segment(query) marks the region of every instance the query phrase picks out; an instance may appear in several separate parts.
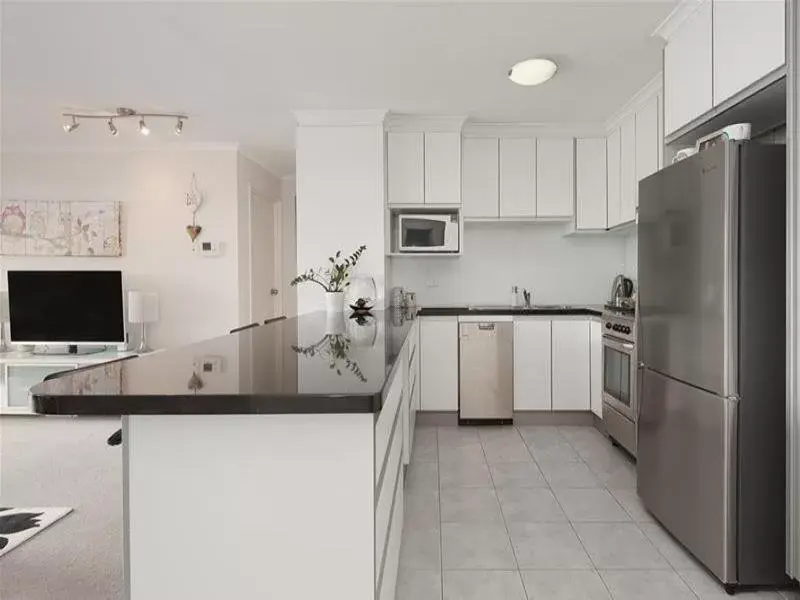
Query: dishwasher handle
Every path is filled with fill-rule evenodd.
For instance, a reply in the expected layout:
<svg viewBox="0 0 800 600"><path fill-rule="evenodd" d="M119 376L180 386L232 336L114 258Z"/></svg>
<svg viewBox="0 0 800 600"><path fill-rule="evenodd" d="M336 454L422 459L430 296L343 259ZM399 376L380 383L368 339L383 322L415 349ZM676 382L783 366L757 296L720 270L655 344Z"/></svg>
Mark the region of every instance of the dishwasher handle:
<svg viewBox="0 0 800 600"><path fill-rule="evenodd" d="M495 323L479 323L478 325L478 329L482 331L494 331L495 327Z"/></svg>

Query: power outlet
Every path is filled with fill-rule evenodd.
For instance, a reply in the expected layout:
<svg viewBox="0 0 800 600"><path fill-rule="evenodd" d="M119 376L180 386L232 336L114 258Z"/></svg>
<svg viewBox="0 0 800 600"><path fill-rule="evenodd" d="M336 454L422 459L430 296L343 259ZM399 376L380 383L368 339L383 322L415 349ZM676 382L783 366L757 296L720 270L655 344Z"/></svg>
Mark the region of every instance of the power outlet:
<svg viewBox="0 0 800 600"><path fill-rule="evenodd" d="M426 287L430 288L434 288L439 287L439 280L435 277L428 277L426 280Z"/></svg>

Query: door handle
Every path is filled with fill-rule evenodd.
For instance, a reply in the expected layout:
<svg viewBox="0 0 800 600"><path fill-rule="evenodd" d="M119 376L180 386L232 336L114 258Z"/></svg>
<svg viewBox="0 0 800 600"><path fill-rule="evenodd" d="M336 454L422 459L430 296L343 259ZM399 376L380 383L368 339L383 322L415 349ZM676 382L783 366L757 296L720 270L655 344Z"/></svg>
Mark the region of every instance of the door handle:
<svg viewBox="0 0 800 600"><path fill-rule="evenodd" d="M279 294L279 290L275 288L273 288L270 290L270 294L273 296L277 296Z"/></svg>

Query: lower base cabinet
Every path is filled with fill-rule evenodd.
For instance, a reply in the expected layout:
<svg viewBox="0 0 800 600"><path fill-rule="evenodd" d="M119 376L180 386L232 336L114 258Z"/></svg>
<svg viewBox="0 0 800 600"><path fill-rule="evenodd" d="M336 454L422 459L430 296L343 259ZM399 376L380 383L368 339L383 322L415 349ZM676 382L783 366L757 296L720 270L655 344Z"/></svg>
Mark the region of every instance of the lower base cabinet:
<svg viewBox="0 0 800 600"><path fill-rule="evenodd" d="M590 322L590 382L591 410L598 418L602 419L603 415L603 359L602 336L602 326L600 322L594 320Z"/></svg>
<svg viewBox="0 0 800 600"><path fill-rule="evenodd" d="M591 406L590 395L590 320L553 320L552 325L552 409L558 411L589 411Z"/></svg>
<svg viewBox="0 0 800 600"><path fill-rule="evenodd" d="M528 317L515 319L514 324L514 410L533 410L548 411L552 410L552 381L551 320L543 318Z"/></svg>
<svg viewBox="0 0 800 600"><path fill-rule="evenodd" d="M458 362L459 334L457 317L422 317L420 325L420 334L419 349L421 362L419 369L421 380L421 411L457 411L459 383Z"/></svg>

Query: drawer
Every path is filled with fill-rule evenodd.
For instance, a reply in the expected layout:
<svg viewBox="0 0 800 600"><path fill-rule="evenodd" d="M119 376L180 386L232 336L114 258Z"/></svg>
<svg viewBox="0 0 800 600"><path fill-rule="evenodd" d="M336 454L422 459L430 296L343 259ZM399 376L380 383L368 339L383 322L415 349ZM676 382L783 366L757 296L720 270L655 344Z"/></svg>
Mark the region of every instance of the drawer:
<svg viewBox="0 0 800 600"><path fill-rule="evenodd" d="M399 565L402 538L404 507L403 484L402 469L399 474L399 479L394 499L387 541L383 562L376 562L377 586L376 597L380 600L394 600L395 596Z"/></svg>
<svg viewBox="0 0 800 600"><path fill-rule="evenodd" d="M392 506L399 488L402 493L402 461L403 435L403 425L398 418L382 478L376 484L375 533L375 565L381 565L386 539L390 529L392 514ZM376 572L376 580L379 573Z"/></svg>
<svg viewBox="0 0 800 600"><path fill-rule="evenodd" d="M384 403L375 426L375 478L378 479L387 453L391 434L398 411L400 407L400 401L402 396L403 380L403 372L402 365L398 365L395 374L387 392Z"/></svg>

